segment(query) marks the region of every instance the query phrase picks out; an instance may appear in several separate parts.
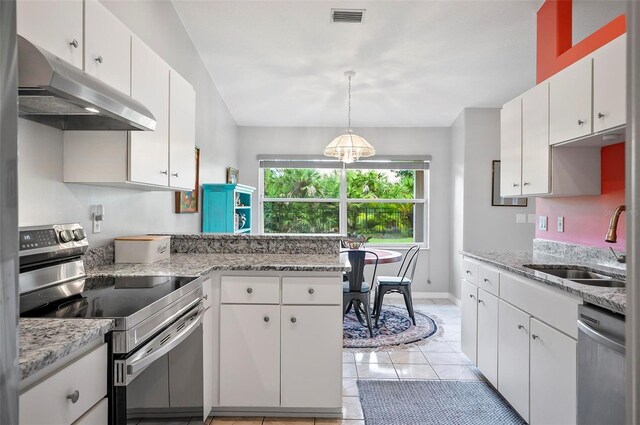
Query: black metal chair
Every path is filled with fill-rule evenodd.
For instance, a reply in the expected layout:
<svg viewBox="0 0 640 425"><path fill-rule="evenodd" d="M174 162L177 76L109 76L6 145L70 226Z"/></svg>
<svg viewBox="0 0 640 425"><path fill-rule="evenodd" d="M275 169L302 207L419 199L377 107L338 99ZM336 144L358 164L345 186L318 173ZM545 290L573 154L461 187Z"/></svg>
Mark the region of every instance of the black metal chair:
<svg viewBox="0 0 640 425"><path fill-rule="evenodd" d="M377 284L374 297L374 306L373 313L375 317L375 325L378 326L379 319L382 307L384 295L388 293L402 293L407 310L412 320L414 325L416 324L411 295L411 286L415 273L419 251L419 245L413 245L407 252L401 264L397 276L379 276L377 280Z"/></svg>
<svg viewBox="0 0 640 425"><path fill-rule="evenodd" d="M378 256L375 252L362 250L349 250L348 255L349 261L351 265L351 270L347 273L348 281L343 283L343 307L344 314L345 316L353 306L357 318L362 325L365 326L365 321L363 315L366 319L366 325L372 338L373 336L371 309L370 300L371 286L364 278L364 270L366 255L369 254L375 257L374 269L371 282L375 281L378 263Z"/></svg>

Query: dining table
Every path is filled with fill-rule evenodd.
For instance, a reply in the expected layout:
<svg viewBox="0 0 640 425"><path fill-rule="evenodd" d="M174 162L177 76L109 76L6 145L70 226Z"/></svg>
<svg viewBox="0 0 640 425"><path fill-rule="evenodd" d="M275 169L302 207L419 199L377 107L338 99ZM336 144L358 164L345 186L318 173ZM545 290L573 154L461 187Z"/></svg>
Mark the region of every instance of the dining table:
<svg viewBox="0 0 640 425"><path fill-rule="evenodd" d="M398 262L402 260L402 253L395 251L386 249L370 248L363 248L362 250L371 252L375 253L378 257L378 264L382 264L393 263ZM365 264L372 264L376 262L376 257L368 252L365 257ZM353 250L346 248L341 248L340 253L346 255L347 252Z"/></svg>

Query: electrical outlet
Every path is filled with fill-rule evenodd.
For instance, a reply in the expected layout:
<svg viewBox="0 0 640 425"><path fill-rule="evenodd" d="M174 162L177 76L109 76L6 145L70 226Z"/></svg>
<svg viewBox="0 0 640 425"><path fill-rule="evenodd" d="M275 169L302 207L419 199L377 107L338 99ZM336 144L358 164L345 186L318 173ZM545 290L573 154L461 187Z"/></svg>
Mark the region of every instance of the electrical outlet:
<svg viewBox="0 0 640 425"><path fill-rule="evenodd" d="M548 217L546 216L539 216L539 222L538 229L541 231L547 231L548 229Z"/></svg>
<svg viewBox="0 0 640 425"><path fill-rule="evenodd" d="M557 232L562 233L564 232L564 217L560 217L562 216L558 217L557 218Z"/></svg>
<svg viewBox="0 0 640 425"><path fill-rule="evenodd" d="M101 225L102 221L94 220L93 221L93 232L94 234L101 233Z"/></svg>

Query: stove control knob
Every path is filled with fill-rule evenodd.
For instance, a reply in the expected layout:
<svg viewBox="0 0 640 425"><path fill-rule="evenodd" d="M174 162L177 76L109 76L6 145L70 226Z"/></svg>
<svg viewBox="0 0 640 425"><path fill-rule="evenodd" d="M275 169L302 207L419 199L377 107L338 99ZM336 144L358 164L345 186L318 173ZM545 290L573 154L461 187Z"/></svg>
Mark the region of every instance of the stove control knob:
<svg viewBox="0 0 640 425"><path fill-rule="evenodd" d="M85 239L86 235L85 231L81 228L76 228L73 232L74 238L76 241L80 241L84 239Z"/></svg>
<svg viewBox="0 0 640 425"><path fill-rule="evenodd" d="M69 242L73 240L73 235L71 231L69 230L63 230L59 232L59 237L61 241L61 242L65 243Z"/></svg>

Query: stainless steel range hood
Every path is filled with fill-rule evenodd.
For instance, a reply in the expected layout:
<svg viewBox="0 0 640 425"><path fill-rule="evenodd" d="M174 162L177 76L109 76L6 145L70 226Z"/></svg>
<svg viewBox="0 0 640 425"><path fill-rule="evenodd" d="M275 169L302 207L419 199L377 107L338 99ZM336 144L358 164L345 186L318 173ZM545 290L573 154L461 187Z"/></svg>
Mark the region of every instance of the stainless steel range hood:
<svg viewBox="0 0 640 425"><path fill-rule="evenodd" d="M34 44L18 35L19 112L21 117L64 130L155 130L156 120L150 111L140 103Z"/></svg>

